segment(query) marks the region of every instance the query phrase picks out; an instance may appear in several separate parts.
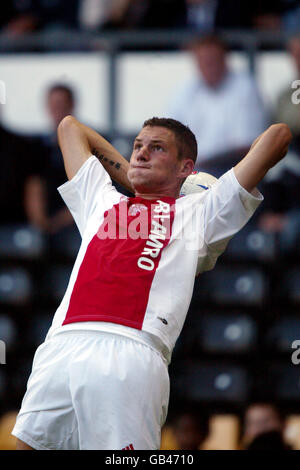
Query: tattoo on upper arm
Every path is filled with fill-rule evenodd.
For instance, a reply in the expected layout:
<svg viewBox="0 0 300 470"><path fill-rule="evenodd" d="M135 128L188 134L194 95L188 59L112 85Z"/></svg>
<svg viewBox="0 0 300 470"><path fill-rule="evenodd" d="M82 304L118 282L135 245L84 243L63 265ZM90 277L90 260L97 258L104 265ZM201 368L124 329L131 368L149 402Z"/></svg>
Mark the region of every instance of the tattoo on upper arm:
<svg viewBox="0 0 300 470"><path fill-rule="evenodd" d="M93 154L97 157L100 162L104 162L109 164L111 167L115 167L118 171L121 167L121 164L117 162L113 162L115 161L109 159L102 154L101 154L96 150L98 149L93 149Z"/></svg>

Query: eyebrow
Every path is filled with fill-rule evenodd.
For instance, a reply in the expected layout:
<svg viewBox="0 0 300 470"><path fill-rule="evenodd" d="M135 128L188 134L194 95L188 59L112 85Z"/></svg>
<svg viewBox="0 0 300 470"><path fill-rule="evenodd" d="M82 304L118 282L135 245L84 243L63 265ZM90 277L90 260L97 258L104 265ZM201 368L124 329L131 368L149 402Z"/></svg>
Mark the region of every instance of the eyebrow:
<svg viewBox="0 0 300 470"><path fill-rule="evenodd" d="M167 144L167 142L163 141L165 140L155 139L151 139L150 142L153 143ZM138 143L142 142L142 139L137 138L133 141Z"/></svg>

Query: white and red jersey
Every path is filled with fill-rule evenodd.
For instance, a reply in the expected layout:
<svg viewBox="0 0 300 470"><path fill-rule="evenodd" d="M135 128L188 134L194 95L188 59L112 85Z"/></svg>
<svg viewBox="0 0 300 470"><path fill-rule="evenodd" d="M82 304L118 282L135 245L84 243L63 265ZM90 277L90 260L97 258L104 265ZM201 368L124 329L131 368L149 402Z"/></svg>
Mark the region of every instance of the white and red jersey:
<svg viewBox="0 0 300 470"><path fill-rule="evenodd" d="M127 198L115 189L107 172L95 156L91 156L72 179L58 189L74 218L82 237L82 242L65 295L55 314L48 336L65 329L95 329L104 331L119 332L131 337L137 332L153 335L171 352L183 326L191 299L196 274L213 268L219 255L223 252L231 237L245 225L263 198L257 189L251 195L239 184L232 169L225 174L209 190L179 198L163 197L155 201L137 197Z"/></svg>

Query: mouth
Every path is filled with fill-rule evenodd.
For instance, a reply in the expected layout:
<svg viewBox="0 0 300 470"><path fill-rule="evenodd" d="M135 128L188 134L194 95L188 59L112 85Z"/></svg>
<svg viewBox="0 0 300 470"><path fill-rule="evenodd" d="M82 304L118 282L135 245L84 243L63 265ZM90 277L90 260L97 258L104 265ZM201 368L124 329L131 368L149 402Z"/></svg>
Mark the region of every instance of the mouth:
<svg viewBox="0 0 300 470"><path fill-rule="evenodd" d="M149 166L139 165L132 165L131 168L136 169L150 169L150 168Z"/></svg>

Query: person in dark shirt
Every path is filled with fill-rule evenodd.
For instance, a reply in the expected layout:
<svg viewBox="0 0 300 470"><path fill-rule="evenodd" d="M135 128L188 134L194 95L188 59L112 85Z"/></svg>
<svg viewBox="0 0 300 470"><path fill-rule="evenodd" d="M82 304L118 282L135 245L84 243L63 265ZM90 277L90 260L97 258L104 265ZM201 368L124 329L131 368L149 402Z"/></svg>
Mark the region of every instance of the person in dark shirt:
<svg viewBox="0 0 300 470"><path fill-rule="evenodd" d="M175 438L177 442L179 450L199 450L199 449L209 434L209 415L195 403L191 404L185 404L172 421L172 426Z"/></svg>
<svg viewBox="0 0 300 470"><path fill-rule="evenodd" d="M289 445L285 443L280 432L276 431L268 431L270 432L265 432L257 436L253 440L245 450L252 451L272 451L293 450Z"/></svg>
<svg viewBox="0 0 300 470"><path fill-rule="evenodd" d="M284 414L282 412L275 403L262 401L255 401L246 407L243 418L242 448L246 450L274 450L278 444L278 450L288 449L288 445L284 442L285 420Z"/></svg>
<svg viewBox="0 0 300 470"><path fill-rule="evenodd" d="M282 254L293 256L296 252L300 253L299 245L300 239L300 136L295 136L284 164L278 166L278 167L262 185L262 190L265 194L266 204L258 220L261 229L278 234L279 249Z"/></svg>
<svg viewBox="0 0 300 470"><path fill-rule="evenodd" d="M0 26L5 33L18 35L46 28L75 28L78 24L78 16L79 0L67 0L69 1L55 0L48 1L42 0L28 0L24 1L18 0L10 0L1 3L1 11Z"/></svg>
<svg viewBox="0 0 300 470"><path fill-rule="evenodd" d="M186 27L186 4L185 0L145 0L142 2L139 0L122 0L114 11L114 12L106 22L100 26L103 29L119 29L172 28Z"/></svg>
<svg viewBox="0 0 300 470"><path fill-rule="evenodd" d="M38 171L38 167L34 147L29 139L17 135L6 129L0 123L0 197L1 225L10 224L17 224L26 222L26 215L24 205L24 198L25 188L29 178Z"/></svg>
<svg viewBox="0 0 300 470"><path fill-rule="evenodd" d="M64 166L56 135L56 130L59 123L65 116L73 112L75 104L75 98L73 90L69 87L62 84L55 84L48 89L46 101L47 110L52 122L53 130L46 134L35 139L40 161L38 174L34 175L27 184L26 199L26 209L29 221L47 234L54 234L67 227L74 226L74 221L69 211L66 207L59 194L56 188L66 181L66 175Z"/></svg>

